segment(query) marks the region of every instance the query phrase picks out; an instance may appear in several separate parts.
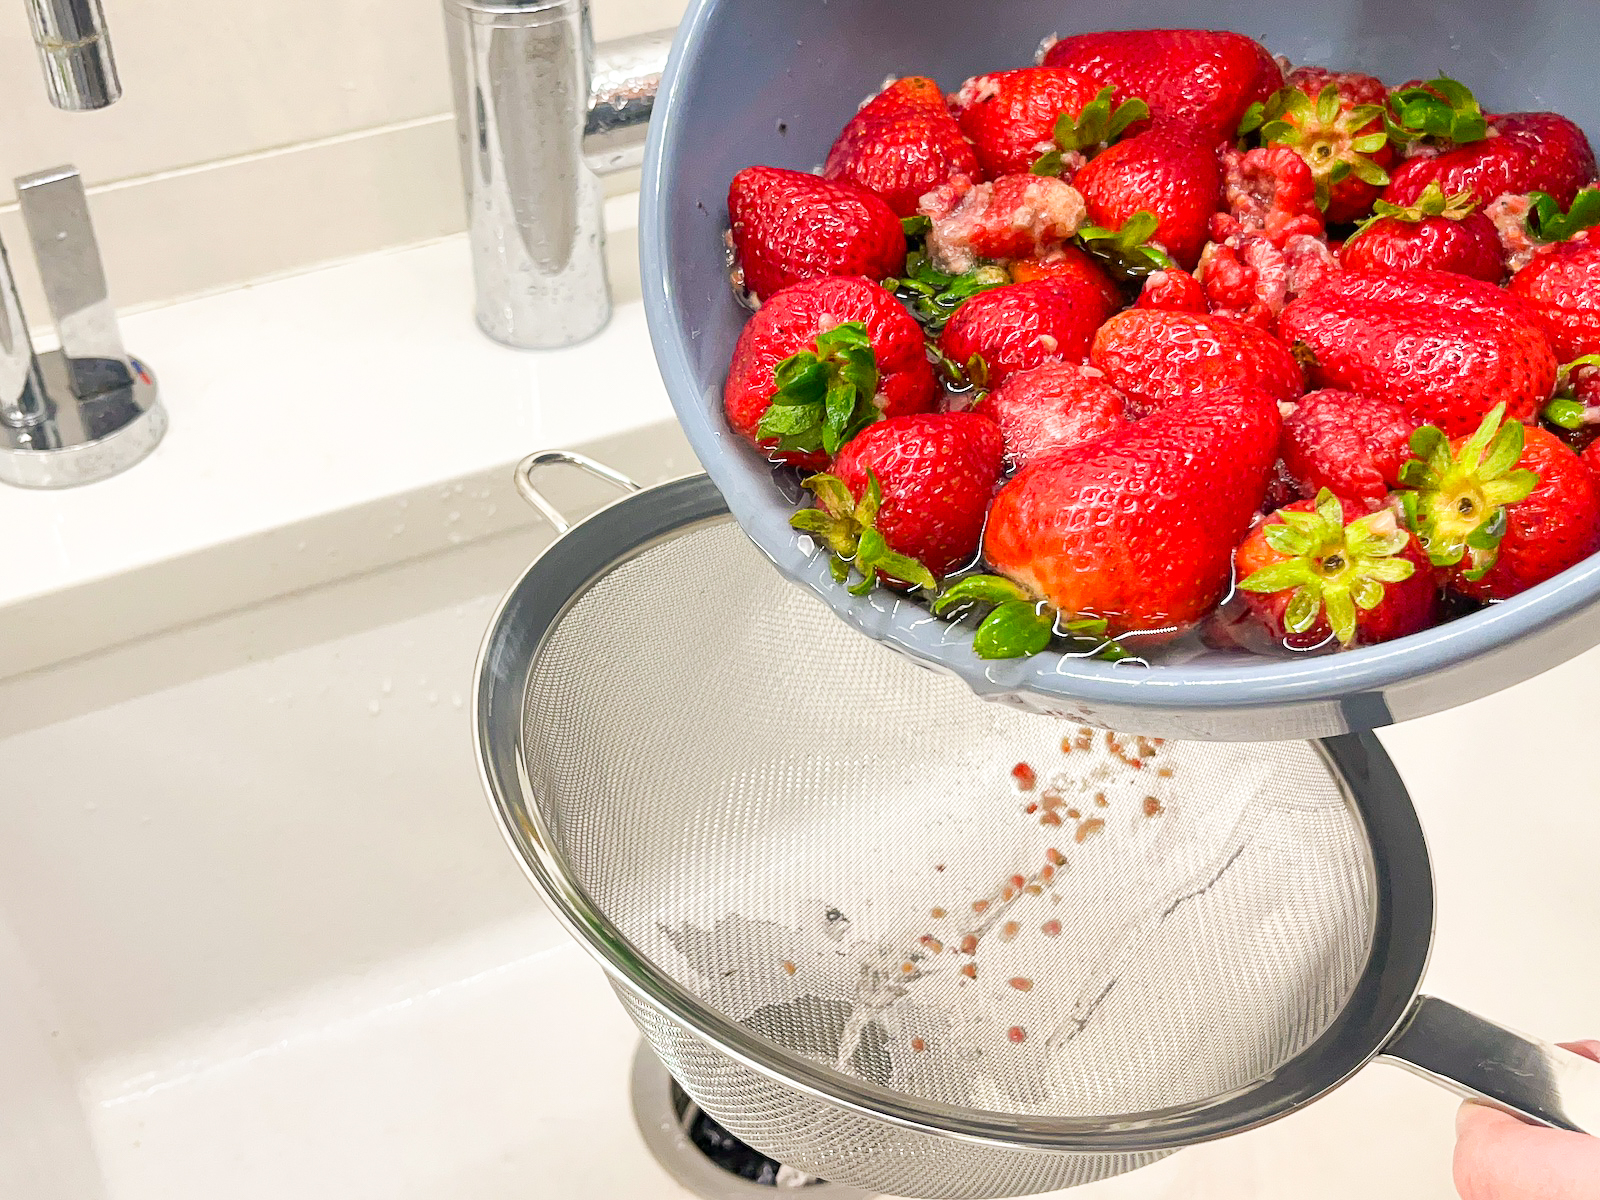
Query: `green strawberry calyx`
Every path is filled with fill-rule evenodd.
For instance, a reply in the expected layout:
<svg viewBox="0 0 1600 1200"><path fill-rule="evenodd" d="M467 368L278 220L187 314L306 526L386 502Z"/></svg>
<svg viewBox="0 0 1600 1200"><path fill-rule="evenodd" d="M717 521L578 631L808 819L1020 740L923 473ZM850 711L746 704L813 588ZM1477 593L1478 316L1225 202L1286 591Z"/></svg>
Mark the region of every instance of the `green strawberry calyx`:
<svg viewBox="0 0 1600 1200"><path fill-rule="evenodd" d="M1059 114L1052 130L1055 148L1040 156L1030 167L1032 174L1060 176L1064 168L1066 154L1092 155L1118 139L1135 123L1149 118L1150 111L1146 101L1136 98L1128 98L1114 108L1111 103L1116 89L1107 85L1076 117L1067 110Z"/></svg>
<svg viewBox="0 0 1600 1200"><path fill-rule="evenodd" d="M971 403L976 403L989 389L989 370L987 362L980 353L974 353L964 364L951 359L930 342L929 351L936 368L950 389L958 392L969 391L973 393Z"/></svg>
<svg viewBox="0 0 1600 1200"><path fill-rule="evenodd" d="M1579 369L1600 367L1600 355L1592 354L1582 356L1560 367L1558 371L1554 397L1542 411L1541 416L1547 423L1569 431L1577 431L1589 425L1600 424L1600 407L1589 406L1576 397L1572 377Z"/></svg>
<svg viewBox="0 0 1600 1200"><path fill-rule="evenodd" d="M1483 140L1489 135L1488 122L1472 91L1465 85L1447 76L1442 75L1421 85L1398 89L1390 94L1390 111L1385 120L1387 134L1396 142L1446 142L1459 145Z"/></svg>
<svg viewBox="0 0 1600 1200"><path fill-rule="evenodd" d="M825 452L831 456L882 413L874 402L879 380L875 354L864 322L845 322L817 336L812 350L803 350L778 363L774 369L775 392L756 429L761 440L775 440L780 452Z"/></svg>
<svg viewBox="0 0 1600 1200"><path fill-rule="evenodd" d="M932 604L936 615L966 610L976 605L992 606L974 634L973 649L981 659L996 660L1026 657L1042 652L1059 633L1077 650L1111 662L1127 657L1127 651L1107 636L1108 623L1104 619L1085 618L1062 621L1046 603L1034 599L1015 582L1000 576L979 574L966 576L942 591Z"/></svg>
<svg viewBox="0 0 1600 1200"><path fill-rule="evenodd" d="M1556 200L1545 192L1530 192L1531 205L1525 221L1525 226L1530 236L1541 243L1556 243L1570 240L1579 233L1600 224L1600 188L1590 187L1578 192L1568 210L1564 211Z"/></svg>
<svg viewBox="0 0 1600 1200"><path fill-rule="evenodd" d="M868 470L866 490L859 502L841 479L829 474L816 474L804 480L802 485L816 494L816 506L796 512L790 519L791 527L817 537L830 551L830 571L838 584L848 582L852 568L861 574L861 579L847 589L854 595L865 595L875 587L880 570L886 577L934 592L939 584L930 571L916 559L892 551L875 524L882 502L881 486L875 472Z"/></svg>
<svg viewBox="0 0 1600 1200"><path fill-rule="evenodd" d="M1430 182L1411 206L1399 206L1380 199L1374 203L1373 215L1356 226L1347 243L1363 235L1378 221L1389 219L1415 224L1429 218L1440 218L1459 221L1472 214L1478 208L1476 199L1472 192L1461 192L1446 196L1438 182Z"/></svg>
<svg viewBox="0 0 1600 1200"><path fill-rule="evenodd" d="M1081 247L1108 268L1115 278L1125 284L1140 282L1155 271L1176 269L1176 265L1159 244L1150 240L1158 230L1160 222L1155 213L1142 209L1127 218L1120 229L1112 229L1092 224L1081 225L1075 235Z"/></svg>
<svg viewBox="0 0 1600 1200"><path fill-rule="evenodd" d="M1314 512L1281 510L1275 514L1279 523L1263 526L1262 533L1271 549L1286 557L1281 561L1259 569L1237 584L1241 590L1265 595L1293 591L1282 620L1289 633L1305 633L1323 616L1342 646L1348 646L1357 634L1358 611L1371 611L1383 601L1387 584L1402 582L1414 575L1415 563L1399 556L1411 540L1392 511L1385 509L1345 523L1341 502L1324 488L1316 496Z"/></svg>
<svg viewBox="0 0 1600 1200"><path fill-rule="evenodd" d="M1464 563L1463 575L1469 582L1481 579L1497 562L1499 547L1508 527L1507 509L1527 498L1540 483L1537 472L1516 466L1523 451L1525 431L1520 421L1504 421L1504 402L1489 412L1475 433L1454 450L1442 429L1425 425L1414 432L1409 445L1415 457L1403 465L1400 476L1402 505L1407 522L1436 567L1456 567Z"/></svg>
<svg viewBox="0 0 1600 1200"><path fill-rule="evenodd" d="M1246 111L1239 128L1240 136L1258 135L1263 145L1277 143L1292 147L1311 167L1319 208L1327 209L1331 188L1352 176L1378 188L1390 182L1387 172L1370 156L1382 150L1390 139L1384 124L1385 111L1379 105L1354 105L1346 110L1336 85L1329 83L1314 99L1300 88L1281 88L1264 102L1257 102Z"/></svg>
<svg viewBox="0 0 1600 1200"><path fill-rule="evenodd" d="M1009 271L997 264L983 264L961 275L953 275L937 270L922 251L913 251L907 258L906 268L902 276L883 279L883 285L899 298L908 310L930 334L936 336L961 304L980 293L1011 282Z"/></svg>

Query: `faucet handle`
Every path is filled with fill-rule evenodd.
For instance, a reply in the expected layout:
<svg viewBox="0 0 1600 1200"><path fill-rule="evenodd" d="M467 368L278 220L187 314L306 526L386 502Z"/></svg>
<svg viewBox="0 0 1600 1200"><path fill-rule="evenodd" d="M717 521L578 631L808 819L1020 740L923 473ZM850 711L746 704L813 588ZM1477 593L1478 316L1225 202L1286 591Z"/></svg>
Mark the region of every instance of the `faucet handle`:
<svg viewBox="0 0 1600 1200"><path fill-rule="evenodd" d="M88 208L88 202L81 176L75 167L64 166L23 176L15 180L20 210L32 244L47 301L58 332L74 393L84 400L131 384L132 370L123 346Z"/></svg>
<svg viewBox="0 0 1600 1200"><path fill-rule="evenodd" d="M31 442L30 430L48 417L49 404L5 249L0 244L0 423L10 431L12 439Z"/></svg>

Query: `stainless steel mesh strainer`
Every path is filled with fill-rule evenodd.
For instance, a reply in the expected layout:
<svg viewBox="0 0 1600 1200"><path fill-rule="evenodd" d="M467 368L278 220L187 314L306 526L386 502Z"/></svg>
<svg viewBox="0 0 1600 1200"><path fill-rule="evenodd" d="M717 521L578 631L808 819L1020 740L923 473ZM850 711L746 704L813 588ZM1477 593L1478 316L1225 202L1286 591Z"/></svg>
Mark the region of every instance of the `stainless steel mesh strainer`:
<svg viewBox="0 0 1600 1200"><path fill-rule="evenodd" d="M1404 787L1371 735L1249 745L1125 739L994 704L860 636L772 569L732 523L714 486L697 476L631 495L563 534L512 589L491 627L479 665L476 735L484 778L508 841L540 893L601 964L650 1045L699 1104L751 1145L810 1174L888 1194L931 1197L1010 1197L1087 1182L1146 1164L1174 1149L1267 1122L1315 1099L1380 1054L1537 1121L1600 1130L1600 1066L1417 994L1432 934L1433 892L1427 849ZM566 524L529 481L537 466L581 457L545 453L518 470L524 492L564 530ZM1015 777L1020 763L1036 776L1029 790Z"/></svg>

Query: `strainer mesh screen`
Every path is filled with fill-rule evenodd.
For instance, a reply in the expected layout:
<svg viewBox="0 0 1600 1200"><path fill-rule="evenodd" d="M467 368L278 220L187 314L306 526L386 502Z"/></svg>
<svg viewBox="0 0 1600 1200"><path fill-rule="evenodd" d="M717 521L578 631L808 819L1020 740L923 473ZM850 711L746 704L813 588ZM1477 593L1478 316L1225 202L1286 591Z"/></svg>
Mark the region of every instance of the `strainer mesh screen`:
<svg viewBox="0 0 1600 1200"><path fill-rule="evenodd" d="M535 807L570 875L637 950L707 1006L786 1050L900 1093L960 1108L1021 1115L1095 1118L1203 1101L1250 1086L1310 1043L1338 1013L1365 964L1373 924L1370 861L1363 831L1320 755L1306 742L1243 746L1126 739L978 700L959 682L925 670L852 631L814 598L781 580L729 520L703 524L618 566L577 599L536 656L526 692L523 753ZM628 1006L679 1081L709 1110L770 1153L843 1182L920 1195L1004 1195L1082 1181L1146 1160L1018 1152L1016 1172L964 1177L961 1154L997 1151L932 1140L788 1093L638 1002Z"/></svg>

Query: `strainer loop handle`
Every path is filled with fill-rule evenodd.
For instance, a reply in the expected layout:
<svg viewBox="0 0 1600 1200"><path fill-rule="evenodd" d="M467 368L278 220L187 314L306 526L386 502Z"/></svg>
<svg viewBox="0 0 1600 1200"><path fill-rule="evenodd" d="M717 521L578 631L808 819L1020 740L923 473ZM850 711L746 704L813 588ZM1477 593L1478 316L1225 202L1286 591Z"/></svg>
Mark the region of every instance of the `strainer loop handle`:
<svg viewBox="0 0 1600 1200"><path fill-rule="evenodd" d="M1600 1135L1600 1064L1560 1047L1519 1034L1444 1001L1425 995L1418 997L1406 1019L1382 1051L1385 1057L1459 1094L1487 1103L1526 1121L1555 1128Z"/></svg>
<svg viewBox="0 0 1600 1200"><path fill-rule="evenodd" d="M545 518L560 535L571 529L571 523L539 490L533 480L534 473L540 468L554 464L563 464L577 467L596 477L608 481L629 492L639 492L642 486L620 472L582 454L564 450L545 450L530 454L520 461L515 469L515 483L519 495Z"/></svg>

